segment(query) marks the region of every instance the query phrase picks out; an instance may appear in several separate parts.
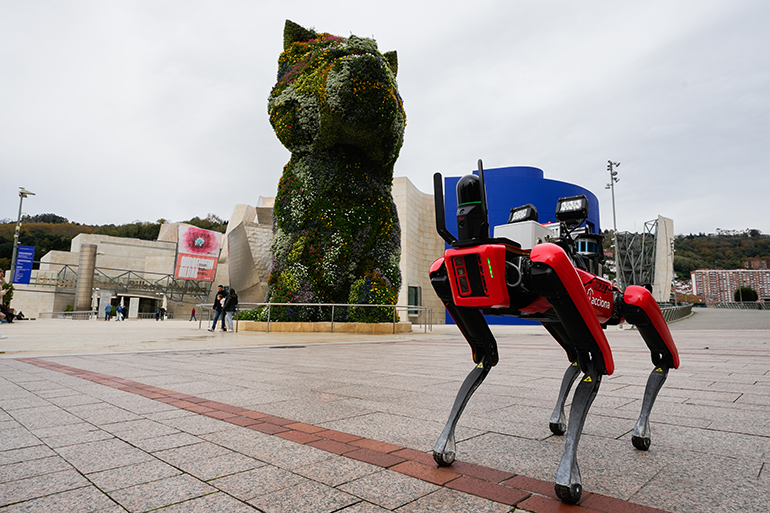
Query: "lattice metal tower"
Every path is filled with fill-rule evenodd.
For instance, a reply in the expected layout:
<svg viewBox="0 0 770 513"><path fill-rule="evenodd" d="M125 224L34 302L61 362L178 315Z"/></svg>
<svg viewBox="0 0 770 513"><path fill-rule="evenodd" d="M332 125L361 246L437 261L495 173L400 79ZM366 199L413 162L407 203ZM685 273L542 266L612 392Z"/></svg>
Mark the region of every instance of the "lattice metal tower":
<svg viewBox="0 0 770 513"><path fill-rule="evenodd" d="M653 284L655 276L656 239L658 219L645 222L643 233L619 232L617 236L617 247L616 270L619 287L623 289L630 285L636 285Z"/></svg>

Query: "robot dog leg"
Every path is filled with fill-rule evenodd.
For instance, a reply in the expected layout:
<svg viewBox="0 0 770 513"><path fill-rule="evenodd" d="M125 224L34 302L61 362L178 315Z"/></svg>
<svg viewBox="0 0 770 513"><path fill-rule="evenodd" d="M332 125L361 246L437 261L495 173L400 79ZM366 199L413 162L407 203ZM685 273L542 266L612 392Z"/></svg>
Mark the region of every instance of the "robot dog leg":
<svg viewBox="0 0 770 513"><path fill-rule="evenodd" d="M439 466L450 466L455 460L455 428L471 396L481 384L493 366L497 364L499 360L496 341L487 324L480 310L471 308L459 307L452 302L451 290L448 283L446 268L443 259L439 259L432 267L430 276L433 287L471 347L473 360L477 364L466 378L459 390L445 427L434 447L433 456Z"/></svg>
<svg viewBox="0 0 770 513"><path fill-rule="evenodd" d="M567 424L564 409L568 394L579 374L580 370L577 359L577 355L572 345L568 343L568 338L562 327L557 323L550 322L542 324L546 329L567 353L569 359L571 363L565 372L562 380L556 404L550 418L549 427L552 433L556 435L562 435L566 432Z"/></svg>
<svg viewBox="0 0 770 513"><path fill-rule="evenodd" d="M468 308L458 307L450 303L446 307L454 319L471 346L473 353L473 361L477 364L467 377L459 390L444 429L434 447L433 456L439 466L449 466L455 461L455 428L471 396L481 384L491 369L498 361L497 347L496 342L483 316L480 311Z"/></svg>
<svg viewBox="0 0 770 513"><path fill-rule="evenodd" d="M553 244L545 243L534 247L530 256L532 264L527 281L527 287L548 299L557 315L564 332L556 339L576 352L579 367L585 374L577 388L573 400L563 455L556 474L555 490L559 499L568 504L576 504L582 494L582 483L577 461L577 448L586 417L600 385L602 375L614 372L614 364L609 346L579 277L563 249Z"/></svg>
<svg viewBox="0 0 770 513"><path fill-rule="evenodd" d="M660 309L648 290L639 286L629 286L624 293L623 299L620 303L622 316L632 324L636 325L641 335L651 352L652 361L655 367L649 376L645 390L641 411L632 435L632 443L638 450L648 450L651 443L651 432L649 424L649 416L659 391L665 382L670 368L679 368L679 360L678 351Z"/></svg>

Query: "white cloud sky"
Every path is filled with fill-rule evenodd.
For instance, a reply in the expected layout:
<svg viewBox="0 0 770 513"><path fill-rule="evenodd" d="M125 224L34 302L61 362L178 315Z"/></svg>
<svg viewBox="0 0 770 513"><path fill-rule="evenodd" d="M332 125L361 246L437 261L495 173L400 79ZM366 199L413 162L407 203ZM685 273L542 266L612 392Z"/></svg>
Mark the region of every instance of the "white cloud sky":
<svg viewBox="0 0 770 513"><path fill-rule="evenodd" d="M755 228L770 233L766 195L770 185L765 169L770 151L770 4L759 0L698 0L630 2L489 0L428 2L398 0L367 7L363 1L299 2L115 0L0 1L0 218L16 218L19 185L37 193L23 203L25 213L54 213L80 223L98 224L165 219L179 221L212 213L227 219L237 203L255 204L259 196L272 196L289 154L274 135L267 118L267 98L274 82L285 19L337 35L375 37L382 51L399 51L399 85L407 113L406 139L394 174L409 177L419 189L431 193L433 172L458 176L471 171L480 157L487 168L526 164L544 169L545 177L583 185L600 197L603 228L611 228L612 214L606 160L621 161L616 194L618 229L637 230L660 214L674 219L676 233Z"/></svg>

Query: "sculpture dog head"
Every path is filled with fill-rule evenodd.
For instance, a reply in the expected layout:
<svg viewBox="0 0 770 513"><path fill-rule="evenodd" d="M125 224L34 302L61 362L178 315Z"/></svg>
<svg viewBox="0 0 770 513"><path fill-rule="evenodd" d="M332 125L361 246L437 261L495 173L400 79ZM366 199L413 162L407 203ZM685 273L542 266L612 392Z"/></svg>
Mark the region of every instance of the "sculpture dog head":
<svg viewBox="0 0 770 513"><path fill-rule="evenodd" d="M294 154L326 149L338 145L352 146L361 149L368 158L386 166L394 164L401 147L406 120L402 102L396 86L397 56L395 52L379 53L375 40L353 36L344 38L305 29L287 19L284 32L284 50L280 57L276 84L269 95L268 108L271 123L281 143Z"/></svg>

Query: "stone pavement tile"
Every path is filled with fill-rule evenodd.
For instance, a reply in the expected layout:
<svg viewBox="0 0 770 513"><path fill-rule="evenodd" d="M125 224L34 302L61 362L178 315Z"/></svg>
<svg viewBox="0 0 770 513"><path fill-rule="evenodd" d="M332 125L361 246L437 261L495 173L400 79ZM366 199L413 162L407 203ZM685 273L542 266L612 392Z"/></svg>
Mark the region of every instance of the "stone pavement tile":
<svg viewBox="0 0 770 513"><path fill-rule="evenodd" d="M184 417L196 417L197 415L191 412L186 411L171 407L171 409L148 413L143 414L144 417L150 420L161 422L171 419L176 419Z"/></svg>
<svg viewBox="0 0 770 513"><path fill-rule="evenodd" d="M0 452L0 465L4 465L54 456L59 456L56 452L47 446L43 445L38 445L38 446L16 449L12 449Z"/></svg>
<svg viewBox="0 0 770 513"><path fill-rule="evenodd" d="M110 497L123 507L132 512L143 512L213 493L215 489L204 483L188 475L184 474L110 492Z"/></svg>
<svg viewBox="0 0 770 513"><path fill-rule="evenodd" d="M62 434L41 438L44 443L54 449L86 443L112 439L113 435L101 429L96 428L88 431L77 431L67 434Z"/></svg>
<svg viewBox="0 0 770 513"><path fill-rule="evenodd" d="M0 507L22 501L40 497L63 491L89 486L90 483L79 473L73 470L66 470L64 471L21 479L0 484Z"/></svg>
<svg viewBox="0 0 770 513"><path fill-rule="evenodd" d="M200 443L202 439L184 432L178 432L173 434L149 438L139 438L142 433L129 432L120 434L119 438L124 440L147 452L153 452L176 448Z"/></svg>
<svg viewBox="0 0 770 513"><path fill-rule="evenodd" d="M261 495L268 494L309 480L288 471L271 466L264 466L256 469L231 475L221 478L209 481L208 484L239 499L247 501Z"/></svg>
<svg viewBox="0 0 770 513"><path fill-rule="evenodd" d="M268 404L262 404L254 402L249 403L251 407L268 414L296 419L300 419L304 422L312 424L321 424L366 414L373 413L373 410L361 407L348 400L337 400L333 402L328 402L305 397L287 397L287 400L273 402ZM333 396L329 394L319 394L328 397Z"/></svg>
<svg viewBox="0 0 770 513"><path fill-rule="evenodd" d="M111 439L107 440L80 444L57 449L57 453L82 473L90 473L153 460L152 456L120 440Z"/></svg>
<svg viewBox="0 0 770 513"><path fill-rule="evenodd" d="M629 440L610 440L584 435L581 439L578 461L581 472L584 490L609 495L626 500L630 499L635 493L646 485L664 466L668 458L665 453L657 448L652 448L648 451L635 450ZM553 466L550 477L543 479L553 481L557 466Z"/></svg>
<svg viewBox="0 0 770 513"><path fill-rule="evenodd" d="M229 452L229 453L210 458L181 462L177 466L186 472L201 480L206 481L261 467L265 465L263 462L235 452Z"/></svg>
<svg viewBox="0 0 770 513"><path fill-rule="evenodd" d="M493 433L488 433L457 444L457 458L467 462L517 474L522 474L533 478L552 481L564 450L564 442L563 437L552 437L542 441L530 440ZM587 473L585 469L581 466L582 474L585 479Z"/></svg>
<svg viewBox="0 0 770 513"><path fill-rule="evenodd" d="M22 397L11 398L7 397L3 398L0 405L5 411L10 412L17 410L39 407L51 407L52 403L49 401L32 394L27 393Z"/></svg>
<svg viewBox="0 0 770 513"><path fill-rule="evenodd" d="M334 456L329 459L295 469L295 473L330 486L336 487L340 485L368 475L382 471L381 467L343 457Z"/></svg>
<svg viewBox="0 0 770 513"><path fill-rule="evenodd" d="M370 503L362 501L340 510L340 513L385 513L390 511Z"/></svg>
<svg viewBox="0 0 770 513"><path fill-rule="evenodd" d="M229 449L220 446L206 441L201 441L200 443L154 452L152 455L173 465L177 466L182 463L203 459L207 459L232 453Z"/></svg>
<svg viewBox="0 0 770 513"><path fill-rule="evenodd" d="M81 423L83 420L49 403L48 406L35 407L13 410L13 417L27 428L31 430L41 428L65 425Z"/></svg>
<svg viewBox="0 0 770 513"><path fill-rule="evenodd" d="M435 423L392 414L376 413L338 421L323 423L325 427L363 437L386 442L405 447L417 448L422 447L432 447L443 426ZM469 431L464 425L457 431L458 439L469 436ZM481 434L480 430L470 430L476 435ZM318 436L324 436L320 432Z"/></svg>
<svg viewBox="0 0 770 513"><path fill-rule="evenodd" d="M458 491L442 488L437 491L394 510L399 513L449 513L462 512L485 513L507 513L511 511L511 507L507 505L495 502Z"/></svg>
<svg viewBox="0 0 770 513"><path fill-rule="evenodd" d="M163 513L244 513L257 513L256 508L220 492L182 502L178 504L158 510Z"/></svg>
<svg viewBox="0 0 770 513"><path fill-rule="evenodd" d="M770 487L770 476L760 472L761 465L752 464L742 459L684 451L671 451L664 468L629 500L636 503L649 505L668 511L706 511L713 513L760 511L770 511L770 497L767 492Z"/></svg>
<svg viewBox="0 0 770 513"><path fill-rule="evenodd" d="M97 512L101 513L126 512L123 508L118 507L110 498L93 487L90 486L62 492L15 504L2 509L3 513L27 513L50 512Z"/></svg>
<svg viewBox="0 0 770 513"><path fill-rule="evenodd" d="M138 485L181 474L180 470L158 460L152 460L145 462L87 474L88 479L105 492L109 492Z"/></svg>
<svg viewBox="0 0 770 513"><path fill-rule="evenodd" d="M300 511L304 513L330 513L338 511L346 506L356 503L359 499L336 489L313 481L307 481L294 486L256 497L248 502L266 513L294 513Z"/></svg>
<svg viewBox="0 0 770 513"><path fill-rule="evenodd" d="M140 420L142 417L136 414L107 403L98 403L96 404L77 406L67 408L67 411L86 421L98 426L136 420Z"/></svg>
<svg viewBox="0 0 770 513"><path fill-rule="evenodd" d="M160 422L154 421L144 418L107 424L100 426L101 429L113 434L119 435L123 438L139 439L146 438L150 438L181 433L178 429L169 426Z"/></svg>
<svg viewBox="0 0 770 513"><path fill-rule="evenodd" d="M195 435L201 435L229 429L230 425L219 420L199 415L187 415L187 416L171 418L161 421L165 424L185 432Z"/></svg>
<svg viewBox="0 0 770 513"><path fill-rule="evenodd" d="M68 408L78 406L103 403L104 402L96 398L73 391L72 395L68 395L50 398L46 399L53 404L62 408Z"/></svg>
<svg viewBox="0 0 770 513"><path fill-rule="evenodd" d="M51 456L53 457L42 458L20 462L0 466L0 483L23 479L29 477L37 476L71 469L71 466L65 461L59 457Z"/></svg>
<svg viewBox="0 0 770 513"><path fill-rule="evenodd" d="M35 436L22 426L14 429L5 430L0 437L0 451L10 450L11 449L29 447L39 445L42 443L39 438Z"/></svg>
<svg viewBox="0 0 770 513"><path fill-rule="evenodd" d="M548 421L552 408L535 408L516 405L481 414L468 414L463 416L462 421L463 425L474 429L480 432L489 431L518 437L538 440L546 438L552 434L548 427Z"/></svg>
<svg viewBox="0 0 770 513"><path fill-rule="evenodd" d="M767 459L770 455L770 438L766 435L758 436L707 429L698 429L667 425L653 426L652 443L658 444L662 447L686 449L732 457L742 456L748 459Z"/></svg>
<svg viewBox="0 0 770 513"><path fill-rule="evenodd" d="M251 456L281 468L292 471L298 468L314 463L326 460L332 457L332 453L306 445L299 445L293 442L285 441L288 445L284 449L269 451L262 451Z"/></svg>
<svg viewBox="0 0 770 513"><path fill-rule="evenodd" d="M388 470L385 470L374 474L368 475L337 487L338 489L387 509L392 510L418 499L439 489L440 487L427 482Z"/></svg>

